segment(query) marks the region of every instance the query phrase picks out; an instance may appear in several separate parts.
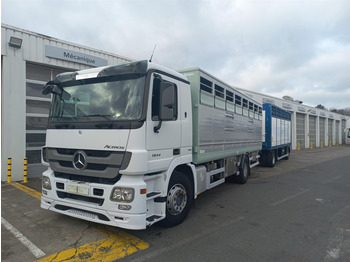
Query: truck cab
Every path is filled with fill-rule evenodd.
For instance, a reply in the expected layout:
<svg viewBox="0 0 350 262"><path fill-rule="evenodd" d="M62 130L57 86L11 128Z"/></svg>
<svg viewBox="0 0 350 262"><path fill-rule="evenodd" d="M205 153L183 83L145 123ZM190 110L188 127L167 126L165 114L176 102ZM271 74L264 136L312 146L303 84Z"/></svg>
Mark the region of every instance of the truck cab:
<svg viewBox="0 0 350 262"><path fill-rule="evenodd" d="M43 93L53 95L45 146L42 151L42 163L49 168L43 173L43 192L41 207L75 217L124 228L141 229L164 218L168 183L174 169L192 161L192 120L190 86L185 77L179 73L146 61L137 62L61 74L44 86Z"/></svg>

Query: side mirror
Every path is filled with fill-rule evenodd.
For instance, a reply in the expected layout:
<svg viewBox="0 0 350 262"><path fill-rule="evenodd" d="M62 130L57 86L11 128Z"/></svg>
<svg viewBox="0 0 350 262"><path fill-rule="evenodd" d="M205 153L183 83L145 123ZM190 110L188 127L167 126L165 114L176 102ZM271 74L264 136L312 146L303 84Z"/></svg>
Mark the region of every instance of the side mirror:
<svg viewBox="0 0 350 262"><path fill-rule="evenodd" d="M47 95L51 93L59 95L63 94L62 93L62 89L61 89L51 81L47 83L43 88L42 93L43 95Z"/></svg>

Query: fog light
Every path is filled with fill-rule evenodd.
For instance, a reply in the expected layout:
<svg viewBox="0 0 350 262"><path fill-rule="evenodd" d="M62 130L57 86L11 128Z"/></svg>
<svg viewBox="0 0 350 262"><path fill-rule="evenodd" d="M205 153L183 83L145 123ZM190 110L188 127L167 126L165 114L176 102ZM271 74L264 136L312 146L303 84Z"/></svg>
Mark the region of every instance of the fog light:
<svg viewBox="0 0 350 262"><path fill-rule="evenodd" d="M45 189L49 190L53 189L51 187L51 183L49 177L43 176L42 179L42 187Z"/></svg>
<svg viewBox="0 0 350 262"><path fill-rule="evenodd" d="M47 195L47 191L46 190L42 190L42 193L43 195Z"/></svg>
<svg viewBox="0 0 350 262"><path fill-rule="evenodd" d="M121 210L131 210L131 206L129 205L124 205L120 204L119 206L118 204L118 209Z"/></svg>
<svg viewBox="0 0 350 262"><path fill-rule="evenodd" d="M134 189L132 188L114 188L112 191L110 198L111 201L128 203L132 202L134 199Z"/></svg>

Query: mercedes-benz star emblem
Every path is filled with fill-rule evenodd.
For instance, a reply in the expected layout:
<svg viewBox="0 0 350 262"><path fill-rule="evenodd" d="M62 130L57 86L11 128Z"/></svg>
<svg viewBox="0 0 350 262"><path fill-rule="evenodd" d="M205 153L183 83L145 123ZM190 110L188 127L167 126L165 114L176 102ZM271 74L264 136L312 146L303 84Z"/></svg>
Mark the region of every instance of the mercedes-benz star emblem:
<svg viewBox="0 0 350 262"><path fill-rule="evenodd" d="M73 166L78 170L82 170L86 168L87 167L86 154L85 152L78 150L80 151L76 151L73 156Z"/></svg>

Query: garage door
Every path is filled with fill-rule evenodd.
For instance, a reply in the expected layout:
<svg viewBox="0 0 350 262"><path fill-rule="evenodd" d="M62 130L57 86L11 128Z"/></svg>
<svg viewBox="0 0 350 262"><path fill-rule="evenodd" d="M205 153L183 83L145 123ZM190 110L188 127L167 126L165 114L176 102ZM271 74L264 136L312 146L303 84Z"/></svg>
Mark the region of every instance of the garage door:
<svg viewBox="0 0 350 262"><path fill-rule="evenodd" d="M324 146L325 144L325 118L320 118L319 121L320 138L320 146Z"/></svg>
<svg viewBox="0 0 350 262"><path fill-rule="evenodd" d="M316 117L314 116L309 116L309 134L310 148L311 146L311 141L314 148L315 146L316 148Z"/></svg>
<svg viewBox="0 0 350 262"><path fill-rule="evenodd" d="M296 113L296 135L297 143L300 143L300 148L305 148L305 115L303 114Z"/></svg>
<svg viewBox="0 0 350 262"><path fill-rule="evenodd" d="M340 121L336 121L336 128L335 133L336 131L335 138L336 138L335 143L337 145L339 145L340 138L339 135L339 131Z"/></svg>
<svg viewBox="0 0 350 262"><path fill-rule="evenodd" d="M345 134L344 130L346 125L346 120L342 120L341 122L341 126L342 140L342 144L344 144L346 140L345 139Z"/></svg>
<svg viewBox="0 0 350 262"><path fill-rule="evenodd" d="M330 143L329 146L333 145L333 121L332 119L328 119L328 139Z"/></svg>

